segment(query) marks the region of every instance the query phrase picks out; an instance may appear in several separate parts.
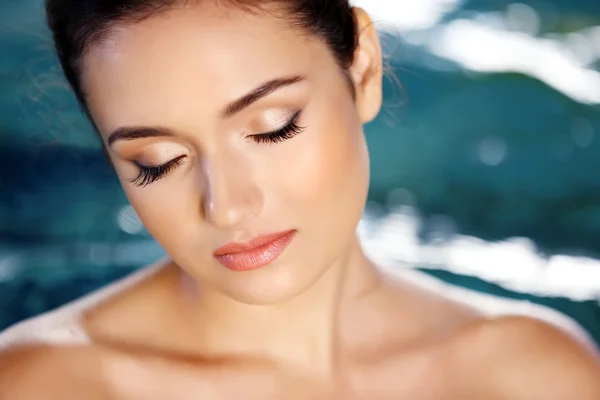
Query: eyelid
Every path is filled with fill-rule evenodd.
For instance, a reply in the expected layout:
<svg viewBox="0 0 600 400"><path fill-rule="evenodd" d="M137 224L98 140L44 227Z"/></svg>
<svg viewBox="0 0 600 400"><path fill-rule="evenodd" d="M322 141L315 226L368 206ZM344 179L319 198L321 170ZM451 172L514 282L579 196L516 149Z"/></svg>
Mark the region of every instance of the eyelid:
<svg viewBox="0 0 600 400"><path fill-rule="evenodd" d="M138 167L143 169L147 169L158 168L163 167L175 162L180 161L184 158L188 156L186 155L182 155L172 158L165 162L159 163L151 163L145 164L143 163L139 160L134 160L133 163Z"/></svg>
<svg viewBox="0 0 600 400"><path fill-rule="evenodd" d="M251 137L255 136L268 135L276 134L287 127L291 124L297 121L300 116L302 112L302 110L296 110L285 118L284 122L280 124L277 128L262 132L256 133L257 134L248 135Z"/></svg>
<svg viewBox="0 0 600 400"><path fill-rule="evenodd" d="M270 109L264 112L262 118L264 123L266 127L281 127L288 123L293 116L298 112L298 108L292 108L287 107L283 108Z"/></svg>
<svg viewBox="0 0 600 400"><path fill-rule="evenodd" d="M276 144L293 138L304 131L305 127L297 125L297 123L302 111L303 110L299 110L292 116L290 121L284 126L274 131L258 134L252 135L248 137L252 139L257 143Z"/></svg>
<svg viewBox="0 0 600 400"><path fill-rule="evenodd" d="M123 156L133 161L137 164L146 167L151 167L160 165L168 162L183 155L189 154L189 151L186 147L179 143L174 143L170 141L162 141L158 143L154 143L140 147L132 143L132 151L128 154L123 151Z"/></svg>
<svg viewBox="0 0 600 400"><path fill-rule="evenodd" d="M137 161L132 162L137 166L139 171L135 178L128 179L130 182L139 187L144 187L167 176L172 170L180 166L188 155L182 155L162 164L154 166L147 166L143 165Z"/></svg>

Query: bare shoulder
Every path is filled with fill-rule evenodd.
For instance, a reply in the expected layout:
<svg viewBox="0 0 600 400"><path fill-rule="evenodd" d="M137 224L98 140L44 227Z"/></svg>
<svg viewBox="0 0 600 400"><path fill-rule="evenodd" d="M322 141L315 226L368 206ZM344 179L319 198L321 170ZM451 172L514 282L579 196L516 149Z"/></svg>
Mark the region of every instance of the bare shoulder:
<svg viewBox="0 0 600 400"><path fill-rule="evenodd" d="M8 348L0 352L0 399L62 399L67 400L80 398L99 399L108 399L102 380L102 375L98 373L99 359L94 347L86 346L59 347L40 344L35 345L19 345Z"/></svg>
<svg viewBox="0 0 600 400"><path fill-rule="evenodd" d="M449 346L451 357L460 368L462 374L472 380L476 379L479 393L489 399L565 400L570 399L588 400L600 399L600 361L598 356L565 332L544 322L526 317L514 316L481 321L466 327L457 334Z"/></svg>
<svg viewBox="0 0 600 400"><path fill-rule="evenodd" d="M90 312L148 280L162 265L157 264L135 273L61 307L20 322L0 332L0 400L9 399L65 399L106 399L107 377L105 370L108 350L94 343L83 325L85 313Z"/></svg>
<svg viewBox="0 0 600 400"><path fill-rule="evenodd" d="M156 357L143 356L132 351L108 345L81 345L61 346L42 344L15 345L0 352L0 400L36 400L40 399L59 400L108 400L169 398L169 396L153 397L161 386L158 384L163 376L177 379L179 370L174 365Z"/></svg>
<svg viewBox="0 0 600 400"><path fill-rule="evenodd" d="M122 278L61 306L55 309L49 310L44 313L19 322L0 332L0 351L16 345L61 344L61 345L86 344L90 342L85 324L88 315L101 314L105 310L121 309L130 303L135 294L151 282L155 281L155 277L166 267L168 261L160 260L158 262L134 272ZM118 325L118 321L110 320L107 325Z"/></svg>

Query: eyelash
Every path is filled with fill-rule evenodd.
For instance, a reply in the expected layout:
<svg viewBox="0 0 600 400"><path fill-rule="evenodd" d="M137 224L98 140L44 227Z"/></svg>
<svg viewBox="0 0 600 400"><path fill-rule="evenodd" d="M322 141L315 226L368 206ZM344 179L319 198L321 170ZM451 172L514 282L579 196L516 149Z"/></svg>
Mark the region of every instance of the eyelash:
<svg viewBox="0 0 600 400"><path fill-rule="evenodd" d="M164 177L181 164L186 156L181 156L160 166L150 167L145 166L135 163L140 170L137 176L129 181L139 187L144 187ZM288 123L283 127L275 131L248 136L257 143L276 144L292 138L301 133L305 128L298 125L297 122L302 111L297 111L292 117Z"/></svg>
<svg viewBox="0 0 600 400"><path fill-rule="evenodd" d="M181 156L162 165L153 167L149 167L143 166L136 162L136 164L140 171L138 175L134 178L129 180L129 181L137 186L144 187L164 177L175 168L181 164L186 156Z"/></svg>
<svg viewBox="0 0 600 400"><path fill-rule="evenodd" d="M256 142L259 143L276 144L292 138L301 133L305 129L297 124L301 111L297 111L285 126L275 131L259 134L249 136Z"/></svg>

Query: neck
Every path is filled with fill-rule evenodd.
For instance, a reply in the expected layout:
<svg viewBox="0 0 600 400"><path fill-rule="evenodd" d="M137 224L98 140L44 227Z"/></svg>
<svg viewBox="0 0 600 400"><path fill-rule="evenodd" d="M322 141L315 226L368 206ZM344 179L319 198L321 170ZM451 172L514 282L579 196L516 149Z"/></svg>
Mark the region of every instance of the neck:
<svg viewBox="0 0 600 400"><path fill-rule="evenodd" d="M310 289L286 303L267 306L257 306L240 303L216 294L199 295L193 303L194 314L202 316L197 331L202 339L202 352L215 357L237 357L241 355L250 358L267 359L283 366L321 376L331 375L335 368L340 340L339 328L341 311L350 306L364 294L370 291L379 284L379 274L364 254L356 236L345 254L336 261Z"/></svg>

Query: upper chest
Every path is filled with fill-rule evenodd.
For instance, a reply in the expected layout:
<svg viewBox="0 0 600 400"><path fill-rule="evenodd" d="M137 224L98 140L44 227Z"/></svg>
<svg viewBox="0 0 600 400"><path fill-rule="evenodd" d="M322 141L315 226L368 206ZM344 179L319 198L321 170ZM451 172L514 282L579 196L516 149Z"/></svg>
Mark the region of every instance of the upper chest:
<svg viewBox="0 0 600 400"><path fill-rule="evenodd" d="M441 349L425 346L421 348L394 351L390 351L375 358L368 363L359 363L349 366L344 375L341 386L337 388L338 398L352 400L366 399L373 400L402 399L437 400L449 398L468 398L470 391L470 385L464 379L464 375L460 370L462 365L448 357Z"/></svg>
<svg viewBox="0 0 600 400"><path fill-rule="evenodd" d="M133 393L161 393L167 398L190 399L202 398L208 400L230 400L242 398L268 400L274 399L303 400L307 399L320 400L389 400L402 399L437 400L449 398L470 398L470 387L468 382L457 380L452 365L441 359L436 361L435 354L421 351L411 351L404 354L400 352L365 362L350 362L341 366L334 379L322 378L285 371L272 367L253 367L214 365L203 365L199 367L172 362L165 363L162 369L154 369L154 374L149 374L150 369L146 369L147 377L137 379L140 385L129 390ZM113 379L123 379L124 374L114 375Z"/></svg>

